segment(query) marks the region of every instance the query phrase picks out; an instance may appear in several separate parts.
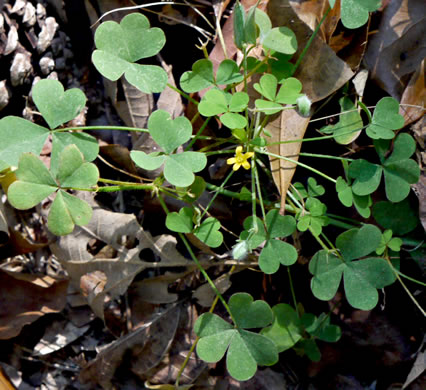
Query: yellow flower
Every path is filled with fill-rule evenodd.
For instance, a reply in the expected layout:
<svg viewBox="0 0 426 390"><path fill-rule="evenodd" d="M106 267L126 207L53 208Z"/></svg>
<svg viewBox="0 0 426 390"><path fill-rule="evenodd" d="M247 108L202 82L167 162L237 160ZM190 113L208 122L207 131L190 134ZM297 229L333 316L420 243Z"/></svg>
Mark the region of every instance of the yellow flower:
<svg viewBox="0 0 426 390"><path fill-rule="evenodd" d="M250 164L247 160L252 157L254 154L253 152L242 153L243 147L239 145L236 149L235 157L227 159L227 164L232 165L233 163L233 171L237 171L242 165L244 169L248 169L250 168Z"/></svg>

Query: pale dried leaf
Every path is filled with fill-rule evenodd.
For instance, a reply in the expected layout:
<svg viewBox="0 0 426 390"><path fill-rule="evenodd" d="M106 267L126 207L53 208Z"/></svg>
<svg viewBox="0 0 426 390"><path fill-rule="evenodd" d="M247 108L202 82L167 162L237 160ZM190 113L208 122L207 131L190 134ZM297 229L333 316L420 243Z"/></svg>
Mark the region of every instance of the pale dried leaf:
<svg viewBox="0 0 426 390"><path fill-rule="evenodd" d="M425 372L426 366L426 352L419 352L414 363L412 368L409 373L405 382L402 388L403 389L407 388L408 386L422 374Z"/></svg>
<svg viewBox="0 0 426 390"><path fill-rule="evenodd" d="M352 80L352 82L354 85L357 95L362 99L364 95L365 86L367 81L369 72L365 69L361 69Z"/></svg>
<svg viewBox="0 0 426 390"><path fill-rule="evenodd" d="M168 354L162 362L152 369L144 374L144 377L148 379L151 384L166 384L175 383L177 374L186 358L192 345L196 341L196 336L193 330L197 315L193 305L187 305L183 306L180 316L178 328ZM187 364L180 378L180 386L193 383L196 378L205 370L207 364L198 358L194 351L189 359ZM137 374L139 372L132 370Z"/></svg>
<svg viewBox="0 0 426 390"><path fill-rule="evenodd" d="M340 88L353 76L353 72L343 61L339 59L329 46L316 36L294 76L300 80L303 86L303 91L313 103L327 97ZM290 5L289 0L270 0L268 4L268 13L274 26L290 26L296 35L298 43L298 51L293 58L298 58L312 33L311 29L303 22L299 18ZM278 142L303 139L310 118L301 117L295 110L285 110L271 121L266 128L272 135L272 142ZM285 197L295 171L296 164L278 159L271 159L271 164L274 181L281 193L281 212L284 212ZM268 151L297 161L302 143L289 143L268 147Z"/></svg>
<svg viewBox="0 0 426 390"><path fill-rule="evenodd" d="M179 321L181 307L178 305L173 305L142 326L115 341L102 350L93 361L92 361L81 371L80 378L83 382L94 382L99 384L105 389L112 389L112 380L117 369L122 365L129 368L138 375L144 375L144 373L156 366L163 358L173 340Z"/></svg>
<svg viewBox="0 0 426 390"><path fill-rule="evenodd" d="M205 283L197 288L193 294L193 298L197 299L199 304L204 307L211 307L213 302L216 297L216 295L209 284ZM217 288L221 294L225 293L232 285L229 274L225 274L214 280L214 283Z"/></svg>
<svg viewBox="0 0 426 390"><path fill-rule="evenodd" d="M316 36L294 76L300 80L303 86L303 91L313 103L325 98L343 86L354 75L350 67L337 57L333 50L318 37ZM296 35L298 44L298 49L293 58L298 58L312 34L312 30L303 22L299 18L290 5L288 0L270 0L268 4L268 15L270 16L273 26L290 26L293 31Z"/></svg>
<svg viewBox="0 0 426 390"><path fill-rule="evenodd" d="M369 44L365 57L366 66L371 72L371 77L378 82L381 87L393 97L399 101L408 81L407 76L416 71L426 55L426 25L425 21L426 9L426 2L423 0L396 0L389 3L384 11L378 32L372 38Z"/></svg>
<svg viewBox="0 0 426 390"><path fill-rule="evenodd" d="M405 122L405 126L414 122L419 119L424 115L425 107L426 94L425 81L425 60L423 60L419 66L417 70L412 76L408 84L403 93L401 100L400 111L399 113L404 116ZM411 105L409 106L404 106L403 104ZM412 107L412 105L416 106L418 107Z"/></svg>
<svg viewBox="0 0 426 390"><path fill-rule="evenodd" d="M305 24L309 26L312 31L316 29L319 23L330 6L329 0L291 0L290 4L298 16ZM330 39L334 32L340 19L340 1L337 1L335 6L331 10L322 24L319 31L319 35L325 42L329 43Z"/></svg>
<svg viewBox="0 0 426 390"><path fill-rule="evenodd" d="M33 349L33 355L46 355L61 349L74 341L85 333L89 329L89 325L84 326L79 328L69 321L64 319L65 320L56 320L47 327L42 338Z"/></svg>
<svg viewBox="0 0 426 390"><path fill-rule="evenodd" d="M301 117L295 110L285 110L274 120L269 123L266 128L272 135L271 142L278 142L295 140L299 139L303 139L310 118ZM284 212L286 193L290 186L296 167L295 163L276 158L270 158L272 175L279 191L281 195L281 212ZM268 147L269 152L297 161L302 143L298 142L274 145Z"/></svg>
<svg viewBox="0 0 426 390"><path fill-rule="evenodd" d="M193 264L176 250L177 239L170 235L163 235L152 237L150 233L144 231L137 221L135 216L126 214L110 212L95 205L91 221L87 226L76 228L72 234L59 238L57 242L51 245L52 252L56 255L69 274L74 287L81 288L82 276L99 271L106 275L106 283L100 288L96 282L85 291L89 304L97 316L104 319L104 303L107 298L113 299L125 293L136 275L143 270L148 268L178 266L185 266ZM104 259L94 258L87 250L88 243L93 237L109 245L118 252L118 257L110 259ZM140 260L140 252L149 248L160 261L154 263ZM138 246L128 249L123 245L134 240L138 240Z"/></svg>
<svg viewBox="0 0 426 390"><path fill-rule="evenodd" d="M66 303L66 293L68 285L68 280L60 279L55 279L49 276L26 275L8 272L0 271L0 339L8 339L17 336L24 325L34 322L35 320L48 313L60 312L64 307Z"/></svg>

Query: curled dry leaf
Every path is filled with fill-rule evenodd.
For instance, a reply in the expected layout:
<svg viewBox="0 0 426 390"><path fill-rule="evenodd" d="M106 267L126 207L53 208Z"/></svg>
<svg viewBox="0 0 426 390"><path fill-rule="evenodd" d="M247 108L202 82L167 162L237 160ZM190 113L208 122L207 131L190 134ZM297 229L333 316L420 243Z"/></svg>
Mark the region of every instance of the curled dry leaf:
<svg viewBox="0 0 426 390"><path fill-rule="evenodd" d="M193 330L197 315L194 305L186 304L181 309L178 327L168 353L163 360L152 369L145 373L144 376L152 384L151 389L155 385L161 385L175 383L176 377L192 346L196 339L196 336ZM193 352L180 378L180 386L188 385L194 382L205 369L208 365L203 361ZM138 372L134 369L131 370L138 375Z"/></svg>
<svg viewBox="0 0 426 390"><path fill-rule="evenodd" d="M174 305L157 315L150 321L110 344L101 351L94 360L89 363L80 373L80 378L82 382L86 382L97 383L105 389L113 389L111 381L114 377L116 371L120 366L129 369L138 375L142 377L145 373L159 364L168 350L173 339L179 322L181 307L178 305Z"/></svg>
<svg viewBox="0 0 426 390"><path fill-rule="evenodd" d="M89 325L79 327L75 326L72 322L64 319L65 320L56 320L47 327L42 338L33 349L33 355L47 355L63 348L74 341L85 333L89 329Z"/></svg>
<svg viewBox="0 0 426 390"><path fill-rule="evenodd" d="M371 72L371 77L378 82L381 87L393 97L399 101L407 84L409 75L417 70L420 64L425 57L426 51L426 26L425 19L426 3L422 0L400 0L389 2L384 11L378 31L371 40L365 56L366 65Z"/></svg>
<svg viewBox="0 0 426 390"><path fill-rule="evenodd" d="M349 66L339 59L329 46L323 42L320 38L316 37L301 63L294 76L303 84L303 91L309 98L313 102L326 98L346 83L354 75ZM268 13L271 19L273 26L290 25L296 35L298 43L298 51L293 58L298 58L312 32L306 24L300 20L289 4L289 0L270 0L268 4ZM272 135L272 142L279 142L303 139L310 118L301 117L295 110L285 110L269 123L266 128ZM274 180L281 194L281 209L283 213L286 194L295 170L296 164L278 159L271 159L271 164ZM302 143L288 143L269 147L268 151L297 161Z"/></svg>
<svg viewBox="0 0 426 390"><path fill-rule="evenodd" d="M313 31L314 31L330 6L329 0L291 0L290 4L300 19ZM319 31L319 35L323 40L324 42L329 43L340 19L340 1L337 1L337 3L330 11L321 26Z"/></svg>
<svg viewBox="0 0 426 390"><path fill-rule="evenodd" d="M104 319L104 303L107 298L113 299L125 293L136 275L147 268L182 266L184 267L193 264L189 260L183 257L176 249L177 239L170 235L163 235L152 237L150 233L143 230L133 215L111 212L100 208L91 200L94 206L92 219L86 227L77 227L71 235L59 238L57 242L51 245L52 250L69 274L72 284L81 291L81 285L85 288L84 292L92 309L98 317ZM94 258L87 250L89 241L94 238L106 243L118 252L117 258ZM147 249L151 250L158 261L154 263L143 260L143 250ZM126 248L133 240L139 243L130 249ZM88 200L90 195L85 195Z"/></svg>
<svg viewBox="0 0 426 390"><path fill-rule="evenodd" d="M55 279L49 276L41 276L0 271L0 339L8 339L17 336L25 325L33 322L45 314L59 312L63 309L66 303L66 296L68 284L68 280L60 279Z"/></svg>
<svg viewBox="0 0 426 390"><path fill-rule="evenodd" d="M400 104L400 114L403 115L405 122L405 126L414 122L421 118L424 114L424 107L426 98L425 75L425 60L423 60L416 71L412 76L408 84L403 93ZM405 103L409 106L404 106ZM416 106L418 107L411 107Z"/></svg>

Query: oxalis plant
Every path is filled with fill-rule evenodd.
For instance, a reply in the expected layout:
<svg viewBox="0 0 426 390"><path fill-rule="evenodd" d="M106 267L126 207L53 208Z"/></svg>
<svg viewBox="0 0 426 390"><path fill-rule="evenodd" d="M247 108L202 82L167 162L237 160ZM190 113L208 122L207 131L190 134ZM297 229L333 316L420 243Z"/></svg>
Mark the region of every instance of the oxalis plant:
<svg viewBox="0 0 426 390"><path fill-rule="evenodd" d="M237 2L234 11L234 33L236 45L243 54L241 63L225 58L214 73L212 62L207 58L196 61L180 78L181 90L167 84L167 73L159 66L138 64L139 60L157 55L165 44L165 35L160 28L151 28L148 19L140 13L128 14L119 23L108 21L97 26L92 61L98 71L112 82L124 76L128 82L144 93L160 92L170 87L197 105L203 124L194 135L192 123L187 117L172 118L168 112L156 109L148 119L148 129L124 128L120 129L149 133L162 151L148 154L135 150L130 155L136 165L146 170L162 168L162 172L152 183L122 182L101 178L94 162L100 151L96 139L83 131L109 128L85 127L72 128L63 126L78 115L86 104L86 97L80 89L65 90L58 81L45 79L38 82L32 90L32 99L48 127L40 126L22 118L11 116L0 119L0 168L3 172L3 183L10 204L20 210L30 209L54 194L47 221L49 231L59 236L70 234L76 225L81 226L90 222L92 210L89 204L75 195L73 191L110 192L130 189L148 191L158 198L166 214L166 227L179 235L189 254L217 296L210 311L201 315L195 325L197 340L193 347L200 358L207 362L219 362L226 354L226 366L231 376L240 381L251 379L258 367L277 364L279 353L291 348L317 362L321 356L316 340L335 342L341 337L340 327L331 324L329 312L317 316L306 312L295 296L289 268L298 260L298 252L292 242L299 232L309 232L318 243L318 251L309 262L312 294L320 300L327 301L333 298L342 283L347 302L356 309L371 310L379 303L379 290L398 280L404 285L399 267L399 252L404 240L394 236L395 230L402 235L411 231L402 229L388 215L405 214L410 185L419 181L419 167L414 159L415 141L409 134L398 132L404 125L397 101L387 96L380 100L372 112L361 102L354 102L346 96L340 100L342 112L336 124L323 128L319 140L329 138L340 144L347 144L363 130L371 140L377 155L373 160L341 158L337 156L315 155L342 161L341 177L333 178L304 163L267 152L270 136L265 127L273 114L289 109L298 110L301 115L309 115L311 108L309 97L304 94L302 83L293 76L301 59L290 61L297 48L296 35L286 26L273 28L268 15L255 7L247 11ZM207 247L217 248L224 242L221 221L207 213L218 193L251 203L252 214L245 220L233 247L232 256L243 263L249 254L257 256L259 269L266 274L273 274L283 267L287 267L293 298L292 304L282 303L273 306L244 292L234 294L226 301L197 259L186 236L191 233ZM263 155L290 161L313 174L305 184L295 182L287 195L286 215L280 214L280 206L263 199L258 170L265 166ZM328 180L335 186L337 199L346 207L353 207L365 220L371 216L371 208L379 226L328 214L326 205L319 199L326 190L317 180ZM342 20L345 27L354 28L366 23L368 13L379 8L380 1L342 0ZM205 169L208 155L232 152L227 161L232 168L220 186L213 186L197 175ZM234 193L224 188L226 184L239 168L251 172L251 187ZM206 137L201 134L212 117L230 130L227 138ZM48 136L52 138L50 169L38 158ZM187 203L177 212L169 212L164 198L167 194ZM197 200L207 188L215 193L204 211L197 206ZM255 101L250 100L247 90L248 79L259 73L259 81L253 85L259 96ZM372 196L383 183L387 200L373 204ZM329 224L341 230L334 243L324 234ZM228 313L224 318L212 313L219 299ZM193 151L197 139L212 143L203 151ZM200 102L196 102L188 94L207 89ZM255 47L262 47L262 61L249 55ZM405 223L413 229L417 223L415 216ZM424 312L406 288L419 310ZM358 108L366 114L364 120Z"/></svg>

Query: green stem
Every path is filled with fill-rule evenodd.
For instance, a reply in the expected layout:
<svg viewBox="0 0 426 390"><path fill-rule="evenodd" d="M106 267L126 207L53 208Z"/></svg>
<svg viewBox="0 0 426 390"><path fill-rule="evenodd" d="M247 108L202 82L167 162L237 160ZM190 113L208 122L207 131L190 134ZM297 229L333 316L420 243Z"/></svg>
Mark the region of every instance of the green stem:
<svg viewBox="0 0 426 390"><path fill-rule="evenodd" d="M349 161L354 161L354 159L346 158L341 157L337 156L326 155L309 153L299 153L300 156L310 157L321 158L330 159L334 159L342 161L344 160Z"/></svg>
<svg viewBox="0 0 426 390"><path fill-rule="evenodd" d="M211 206L216 198L221 192L221 191L226 184L232 176L234 172L232 169L229 174L218 188L206 207L203 212L200 219L201 220L207 212L208 210Z"/></svg>
<svg viewBox="0 0 426 390"><path fill-rule="evenodd" d="M215 293L219 298L230 316L232 321L236 326L236 322L228 305L222 295L217 288L195 255L186 237L182 233L178 233L179 236L189 253L192 259L201 273L209 284ZM166 204L164 200L161 196L158 196L158 199L167 216L169 213L169 211Z"/></svg>
<svg viewBox="0 0 426 390"><path fill-rule="evenodd" d="M294 74L301 63L306 54L314 39L318 33L321 26L330 12L331 8L329 7L322 18L318 25L309 39L294 66L292 71L292 75Z"/></svg>
<svg viewBox="0 0 426 390"><path fill-rule="evenodd" d="M69 127L52 130L51 133L64 132L68 131L89 130L112 130L127 131L140 132L149 133L148 129L130 127L122 126L83 126L79 127Z"/></svg>
<svg viewBox="0 0 426 390"><path fill-rule="evenodd" d="M270 143L265 146L279 145L281 144L296 143L305 142L316 141L320 141L334 138L337 136L335 135L331 135L327 136L315 137L311 138L297 139L285 141L279 141ZM347 132L340 133L339 136L345 135L357 132L366 128L368 126L364 126L364 127L355 130L351 130Z"/></svg>
<svg viewBox="0 0 426 390"><path fill-rule="evenodd" d="M328 180L336 184L336 180L312 167L289 158L284 157L276 154L265 151L257 150L257 153L263 154L290 162L294 164L302 167L311 171Z"/></svg>
<svg viewBox="0 0 426 390"><path fill-rule="evenodd" d="M186 151L191 148L194 143L195 143L197 139L202 139L201 135L204 130L209 122L211 118L212 117L207 117L209 118L206 118L203 124L197 132L191 141L185 149L185 151ZM218 140L220 139L216 139L214 140Z"/></svg>
<svg viewBox="0 0 426 390"><path fill-rule="evenodd" d="M198 105L198 101L197 101L190 96L190 95L185 93L176 87L168 83L167 84L168 87L176 92L189 101L196 105Z"/></svg>
<svg viewBox="0 0 426 390"><path fill-rule="evenodd" d="M424 283L420 281L410 277L404 274L398 270L394 268L394 271L398 273L401 276L406 279L411 281L412 282L420 285L424 287L426 286L426 283Z"/></svg>
<svg viewBox="0 0 426 390"><path fill-rule="evenodd" d="M398 271L396 270L387 255L386 257L385 257L389 265L393 271L396 277L407 294L413 302L418 309L420 310L424 317L425 316L426 318L426 313L412 294L406 286L402 280L400 276Z"/></svg>
<svg viewBox="0 0 426 390"><path fill-rule="evenodd" d="M264 222L266 220L266 216L264 204L261 190L259 177L258 172L256 165L255 163L254 169L255 179L259 201L260 206ZM255 158L255 157L256 156L252 157Z"/></svg>
<svg viewBox="0 0 426 390"><path fill-rule="evenodd" d="M290 267L286 266L288 274L290 288L293 301L293 302L297 316L300 318L300 315L297 304L297 301L293 284Z"/></svg>

